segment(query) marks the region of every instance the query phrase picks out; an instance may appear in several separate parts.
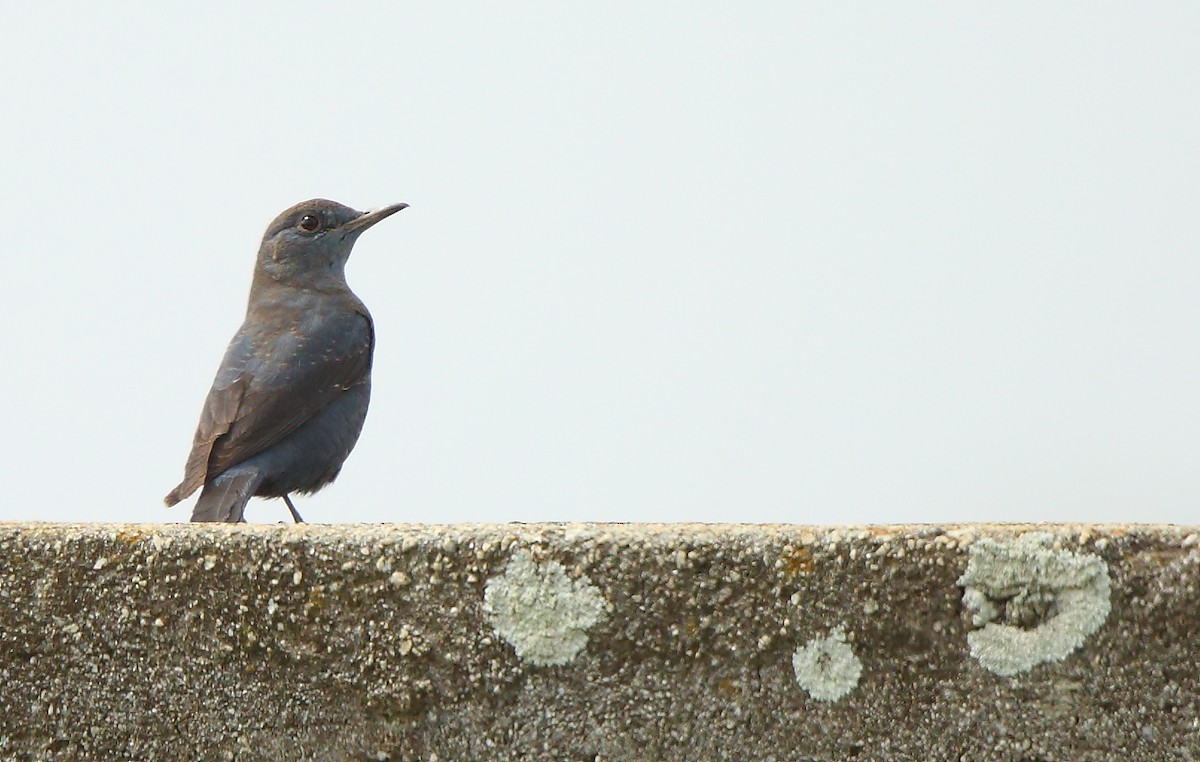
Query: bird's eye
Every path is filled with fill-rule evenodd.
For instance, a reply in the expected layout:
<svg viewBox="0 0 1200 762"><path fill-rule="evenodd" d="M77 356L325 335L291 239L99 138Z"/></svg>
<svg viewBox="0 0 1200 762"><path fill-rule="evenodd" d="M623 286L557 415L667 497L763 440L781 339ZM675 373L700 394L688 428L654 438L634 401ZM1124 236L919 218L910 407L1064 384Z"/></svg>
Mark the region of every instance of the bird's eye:
<svg viewBox="0 0 1200 762"><path fill-rule="evenodd" d="M299 226L303 231L311 233L316 231L320 228L321 224L319 217L313 214L306 214L299 220Z"/></svg>

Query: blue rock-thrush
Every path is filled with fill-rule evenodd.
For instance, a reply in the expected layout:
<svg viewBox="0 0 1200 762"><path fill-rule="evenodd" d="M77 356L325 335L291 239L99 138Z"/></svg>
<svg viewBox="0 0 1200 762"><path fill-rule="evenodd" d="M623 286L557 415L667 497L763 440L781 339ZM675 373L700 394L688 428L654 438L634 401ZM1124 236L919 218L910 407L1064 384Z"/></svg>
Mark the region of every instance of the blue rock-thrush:
<svg viewBox="0 0 1200 762"><path fill-rule="evenodd" d="M363 213L332 201L319 199L303 202L278 215L264 234L256 263L245 321L230 343L204 405L183 480L164 500L171 507L203 487L190 520L240 522L250 496L283 498L297 523L302 521L288 493L313 493L334 480L358 439L367 413L374 342L373 322L367 309L346 283L344 267L360 233L408 205L400 203Z"/></svg>

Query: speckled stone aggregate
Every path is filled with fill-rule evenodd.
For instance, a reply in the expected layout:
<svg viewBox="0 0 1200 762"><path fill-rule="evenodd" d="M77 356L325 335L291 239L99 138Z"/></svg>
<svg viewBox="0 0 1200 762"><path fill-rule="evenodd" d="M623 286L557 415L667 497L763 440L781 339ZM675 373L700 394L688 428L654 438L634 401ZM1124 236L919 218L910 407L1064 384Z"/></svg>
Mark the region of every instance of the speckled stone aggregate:
<svg viewBox="0 0 1200 762"><path fill-rule="evenodd" d="M1195 527L1012 525L829 527L758 525L285 525L245 526L0 524L0 760L473 760L857 762L904 760L1019 762L1200 761L1200 537ZM967 638L982 625L963 604L962 578L975 540L1012 543L1030 531L1049 533L1048 545L1106 568L1112 611L1050 656L1004 663L1037 665L1010 676L997 675L973 656ZM993 626L1032 630L1054 619L1079 593L1041 588L974 602ZM832 662L826 685L822 659Z"/></svg>

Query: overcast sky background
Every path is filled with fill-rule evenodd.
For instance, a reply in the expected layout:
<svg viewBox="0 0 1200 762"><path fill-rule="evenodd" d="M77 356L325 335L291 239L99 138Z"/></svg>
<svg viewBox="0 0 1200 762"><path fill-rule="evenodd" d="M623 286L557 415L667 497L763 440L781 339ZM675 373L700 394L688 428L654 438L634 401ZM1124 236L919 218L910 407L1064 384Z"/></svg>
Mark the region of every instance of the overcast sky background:
<svg viewBox="0 0 1200 762"><path fill-rule="evenodd" d="M1197 521L1200 498L1200 4L1164 3L409 3L363 6L292 2L257 8L246 5L7 3L0 33L3 245L0 309L3 355L0 520L184 521L192 502L168 511L161 497L179 481L200 408L226 344L242 320L255 252L266 223L290 204L320 195L363 209L403 200L412 206L362 237L347 270L351 285L373 311L377 333L373 402L363 435L337 483L297 506L311 522L578 520L844 523L972 520ZM251 502L251 521L287 519L278 500Z"/></svg>

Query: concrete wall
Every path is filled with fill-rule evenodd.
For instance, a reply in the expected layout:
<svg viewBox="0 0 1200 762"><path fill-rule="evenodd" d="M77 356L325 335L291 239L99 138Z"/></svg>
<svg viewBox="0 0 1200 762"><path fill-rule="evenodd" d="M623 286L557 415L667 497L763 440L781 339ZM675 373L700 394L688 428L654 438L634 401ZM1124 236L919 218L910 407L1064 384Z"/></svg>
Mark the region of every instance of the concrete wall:
<svg viewBox="0 0 1200 762"><path fill-rule="evenodd" d="M1200 534L1189 528L1064 526L856 527L646 525L346 526L0 525L0 760L653 760L855 760L1013 760L1200 760Z"/></svg>

